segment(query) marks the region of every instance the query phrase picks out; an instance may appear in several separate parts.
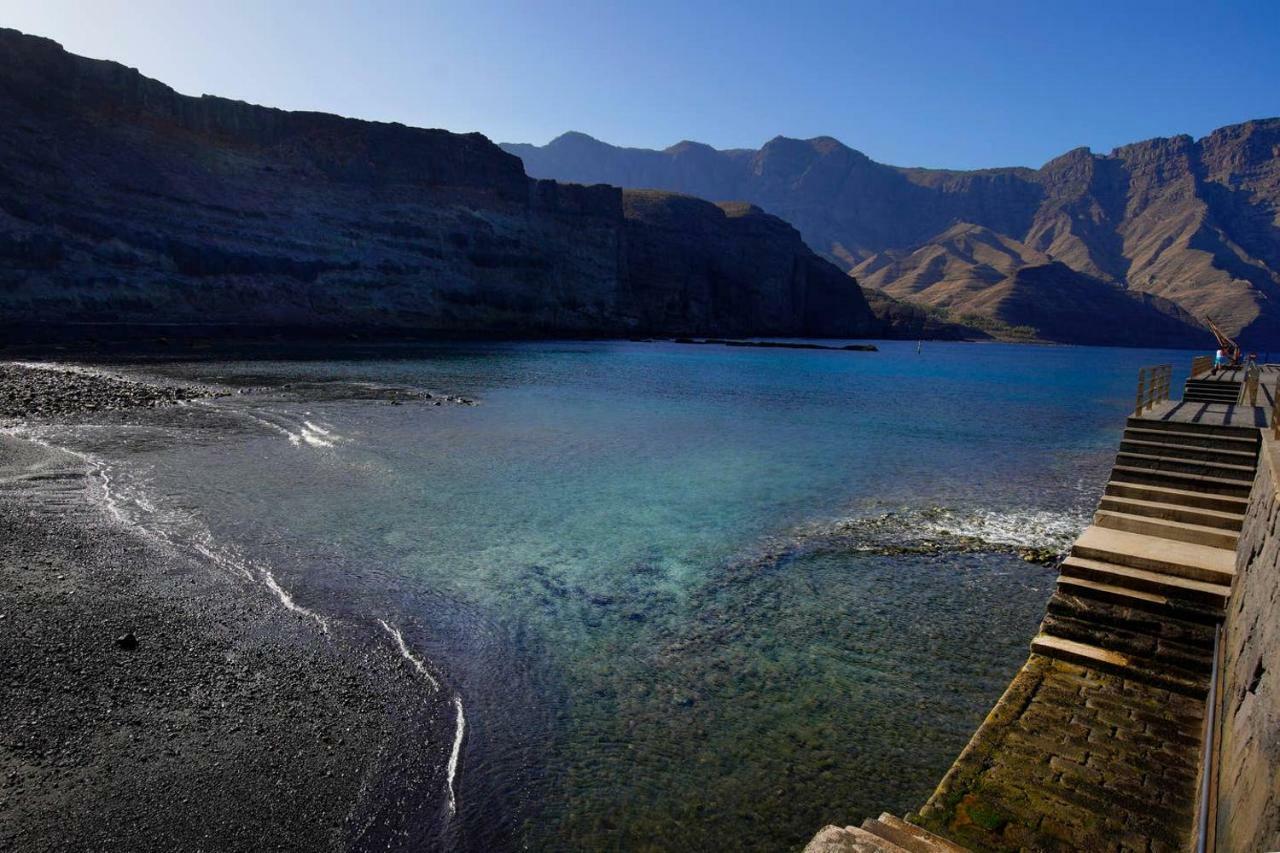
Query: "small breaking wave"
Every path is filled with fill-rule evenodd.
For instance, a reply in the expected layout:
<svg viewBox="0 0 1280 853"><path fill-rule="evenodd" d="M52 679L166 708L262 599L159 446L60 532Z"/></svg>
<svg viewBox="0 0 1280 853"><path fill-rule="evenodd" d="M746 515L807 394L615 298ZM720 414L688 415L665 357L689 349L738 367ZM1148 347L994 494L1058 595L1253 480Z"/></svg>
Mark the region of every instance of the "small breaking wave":
<svg viewBox="0 0 1280 853"><path fill-rule="evenodd" d="M457 806L455 782L465 730L465 717L460 696L454 695L454 703L456 714L456 722L455 735L449 760L447 766L447 787L449 811L451 816L456 814Z"/></svg>
<svg viewBox="0 0 1280 853"><path fill-rule="evenodd" d="M216 542L211 531L196 518L188 513L165 512L140 487L121 484L110 464L97 455L56 444L24 424L0 430L5 434L33 442L49 450L63 452L79 460L85 467L91 502L103 511L117 524L151 541L176 551L192 553L229 572L252 582L261 583L290 611L314 620L325 633L329 627L325 617L297 603L289 592L279 583L270 567L239 553L237 549ZM153 522L144 524L144 518Z"/></svg>
<svg viewBox="0 0 1280 853"><path fill-rule="evenodd" d="M324 448L332 448L340 437L329 430L309 421L303 421L302 429L299 435L300 440L313 447Z"/></svg>
<svg viewBox="0 0 1280 853"><path fill-rule="evenodd" d="M209 408L248 420L284 437L295 447L307 446L319 449L329 449L345 439L334 431L331 426L319 424L312 420L304 419L267 409L251 410L242 406L230 405L216 401L198 401L203 405Z"/></svg>
<svg viewBox="0 0 1280 853"><path fill-rule="evenodd" d="M413 654L406 643L400 630L383 619L379 619L378 621L395 642L401 655L411 662L417 672L429 682L434 690L439 690L440 684L431 674L422 660Z"/></svg>
<svg viewBox="0 0 1280 853"><path fill-rule="evenodd" d="M449 813L451 817L457 813L456 781L462 746L464 740L466 723L464 710L460 695L456 694L452 697L455 713L455 733L450 755L446 768L446 782ZM433 693L439 690L441 685L428 669L422 659L412 653L399 629L384 619L378 619L379 623L394 641L400 654L412 664L417 672L430 684Z"/></svg>

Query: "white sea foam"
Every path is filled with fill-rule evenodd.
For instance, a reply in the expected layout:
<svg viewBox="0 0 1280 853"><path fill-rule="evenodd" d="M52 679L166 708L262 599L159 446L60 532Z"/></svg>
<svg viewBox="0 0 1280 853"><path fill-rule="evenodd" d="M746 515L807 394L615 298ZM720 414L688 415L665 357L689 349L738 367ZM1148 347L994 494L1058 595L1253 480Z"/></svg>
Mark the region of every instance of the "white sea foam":
<svg viewBox="0 0 1280 853"><path fill-rule="evenodd" d="M286 609L315 620L324 632L328 630L327 620L316 612L297 603L289 592L281 586L270 567L246 557L232 547L217 543L209 529L191 514L166 513L137 486L130 487L119 483L110 465L101 457L53 443L26 425L3 428L0 432L30 441L48 449L66 453L80 460L86 468L90 500L122 527L173 550L194 552L218 567L256 583L261 583L272 592ZM154 524L144 524L135 510L139 510L153 520Z"/></svg>
<svg viewBox="0 0 1280 853"><path fill-rule="evenodd" d="M301 433L301 439L311 446L321 448L334 448L336 436L332 432L309 421L304 421Z"/></svg>
<svg viewBox="0 0 1280 853"><path fill-rule="evenodd" d="M421 659L415 656L410 650L399 629L384 620L378 619L381 625L394 640L401 655L412 663L418 673L424 677L431 685L434 690L438 690L440 686L438 681L433 677Z"/></svg>
<svg viewBox="0 0 1280 853"><path fill-rule="evenodd" d="M1038 510L1014 511L975 510L960 512L948 510L939 510L923 515L919 520L923 533L969 537L995 544L1019 547L1045 548L1049 547L1064 548L1070 545L1088 524L1088 517L1073 513L1060 513Z"/></svg>
<svg viewBox="0 0 1280 853"><path fill-rule="evenodd" d="M455 736L450 757L447 766L447 786L450 816L456 814L456 801L455 782L465 729L465 719L462 702L459 696L455 695L454 702L456 713L456 725Z"/></svg>
<svg viewBox="0 0 1280 853"><path fill-rule="evenodd" d="M288 610L312 618L327 632L328 628L327 621L317 613L296 603L288 592L279 584L271 571L263 566L258 566L258 571L267 587L271 590Z"/></svg>
<svg viewBox="0 0 1280 853"><path fill-rule="evenodd" d="M907 508L876 514L860 514L838 520L816 521L800 525L791 536L773 543L771 547L785 550L799 543L838 542L855 550L876 551L924 546L931 550L944 550L953 545L969 551L975 541L996 549L1023 548L1065 550L1089 523L1089 514L1078 511L1019 510L1013 511L930 506L921 508Z"/></svg>

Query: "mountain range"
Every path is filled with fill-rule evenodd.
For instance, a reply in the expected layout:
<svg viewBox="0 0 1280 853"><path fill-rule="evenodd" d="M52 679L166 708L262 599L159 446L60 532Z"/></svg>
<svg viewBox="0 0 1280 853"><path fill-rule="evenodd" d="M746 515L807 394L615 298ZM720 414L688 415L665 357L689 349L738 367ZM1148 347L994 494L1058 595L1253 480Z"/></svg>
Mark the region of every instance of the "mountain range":
<svg viewBox="0 0 1280 853"><path fill-rule="evenodd" d="M935 316L958 320L1008 336L1083 343L1136 343L1180 331L1202 347L1213 343L1203 326L1210 318L1249 348L1280 343L1280 118L1226 126L1198 140L1185 136L1146 140L1101 155L1079 147L1036 169L1017 167L964 171L897 167L879 163L828 136L805 140L777 137L758 149L719 150L688 140L661 151L614 147L580 133L566 133L545 146L505 143L502 148L520 157L529 175L571 182L654 188L707 198L745 200L793 224L816 252L857 278L875 302L888 296L921 306Z"/></svg>
<svg viewBox="0 0 1280 853"><path fill-rule="evenodd" d="M482 136L267 108L212 96L188 97L121 64L74 56L51 41L0 28L0 319L0 342L69 326L88 337L103 328L163 329L166 336L211 326L263 330L364 330L422 335L583 336L669 335L870 337L886 333L854 280L807 248L795 228L747 203L717 204L678 194L571 185L528 178L517 159Z"/></svg>

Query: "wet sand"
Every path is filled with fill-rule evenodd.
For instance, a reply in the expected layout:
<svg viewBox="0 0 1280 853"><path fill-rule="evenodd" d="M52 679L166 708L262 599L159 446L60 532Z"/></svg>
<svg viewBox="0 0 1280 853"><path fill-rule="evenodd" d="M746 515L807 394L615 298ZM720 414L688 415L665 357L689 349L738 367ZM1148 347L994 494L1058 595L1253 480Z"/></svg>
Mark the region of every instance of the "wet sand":
<svg viewBox="0 0 1280 853"><path fill-rule="evenodd" d="M431 689L378 625L322 624L306 614L290 611L270 591L112 518L85 458L11 435L0 437L0 851L429 849L449 846L445 773L455 730L449 697ZM119 405L168 405L185 394L116 387L75 379L76 393L96 409L113 395ZM28 369L5 364L0 376L0 397L8 401L0 428L42 413L22 410L13 390L30 378ZM42 371L35 377L45 416L76 413L57 377Z"/></svg>

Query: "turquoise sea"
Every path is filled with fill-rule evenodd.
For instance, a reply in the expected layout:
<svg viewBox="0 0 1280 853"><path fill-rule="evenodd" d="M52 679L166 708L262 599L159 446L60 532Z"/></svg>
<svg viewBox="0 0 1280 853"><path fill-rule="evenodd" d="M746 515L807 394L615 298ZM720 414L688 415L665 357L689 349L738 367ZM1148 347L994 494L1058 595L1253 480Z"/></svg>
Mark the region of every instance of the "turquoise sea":
<svg viewBox="0 0 1280 853"><path fill-rule="evenodd" d="M427 689L448 690L456 712L431 744L402 746L452 764L452 790L418 791L423 830L468 850L797 850L821 826L920 806L1023 660L1057 573L1021 557L1018 548L1063 548L1086 523L1096 503L1143 365L1171 362L1185 373L1190 352L951 343L882 343L877 353L754 349L634 341L356 346L303 352L275 349L98 366L115 372L199 379L232 387L233 395L130 418L35 431L94 460L105 510L242 575L247 589L288 603L303 618L362 637L374 653L401 654Z"/></svg>

